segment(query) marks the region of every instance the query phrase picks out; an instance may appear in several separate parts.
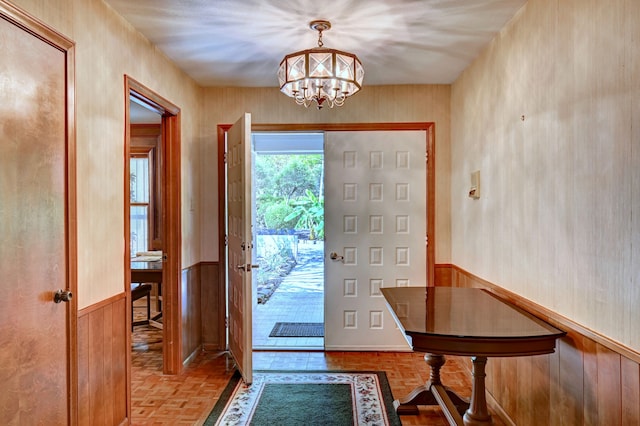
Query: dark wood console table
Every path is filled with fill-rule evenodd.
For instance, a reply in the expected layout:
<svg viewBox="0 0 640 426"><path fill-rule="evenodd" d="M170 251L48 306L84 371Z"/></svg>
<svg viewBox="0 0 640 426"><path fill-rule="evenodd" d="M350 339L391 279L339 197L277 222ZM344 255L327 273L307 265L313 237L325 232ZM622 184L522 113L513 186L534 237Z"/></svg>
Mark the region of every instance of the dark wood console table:
<svg viewBox="0 0 640 426"><path fill-rule="evenodd" d="M398 415L417 414L419 405L440 405L451 425L488 425L493 423L487 407L485 391L485 368L488 357L505 357L539 355L554 352L556 339L562 337L566 333L482 289L438 287L404 287L400 288L382 288L382 292L399 326L410 339L414 350L427 353L425 360L431 369L429 381L416 389L407 396L394 402ZM440 382L440 369L445 363L445 355L471 356L472 362L472 395L470 401L464 400Z"/></svg>

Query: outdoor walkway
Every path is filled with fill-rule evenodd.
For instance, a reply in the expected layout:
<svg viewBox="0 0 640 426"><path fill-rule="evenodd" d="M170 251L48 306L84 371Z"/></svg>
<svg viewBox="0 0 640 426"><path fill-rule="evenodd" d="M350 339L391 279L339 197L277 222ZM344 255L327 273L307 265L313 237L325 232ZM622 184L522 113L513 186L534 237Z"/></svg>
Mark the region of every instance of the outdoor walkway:
<svg viewBox="0 0 640 426"><path fill-rule="evenodd" d="M298 263L284 279L265 304L259 304L253 310L253 349L324 349L324 337L308 338L268 337L276 322L317 322L324 323L324 245L322 241L313 242L307 241L298 244Z"/></svg>

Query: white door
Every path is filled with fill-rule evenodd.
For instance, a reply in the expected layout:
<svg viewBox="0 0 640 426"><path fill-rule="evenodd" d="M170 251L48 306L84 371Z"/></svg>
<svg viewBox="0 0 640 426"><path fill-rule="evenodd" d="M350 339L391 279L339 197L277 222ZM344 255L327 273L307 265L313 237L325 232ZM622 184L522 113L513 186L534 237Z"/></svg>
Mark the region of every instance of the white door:
<svg viewBox="0 0 640 426"><path fill-rule="evenodd" d="M404 335L397 327L385 304L380 287L426 286L426 244L426 131L367 131L363 132L327 132L325 140L325 304L325 350L408 350L409 346Z"/></svg>
<svg viewBox="0 0 640 426"><path fill-rule="evenodd" d="M228 320L229 349L246 384L252 383L252 276L252 260L251 199L251 115L246 113L227 131L227 224L228 246L227 274L228 280Z"/></svg>

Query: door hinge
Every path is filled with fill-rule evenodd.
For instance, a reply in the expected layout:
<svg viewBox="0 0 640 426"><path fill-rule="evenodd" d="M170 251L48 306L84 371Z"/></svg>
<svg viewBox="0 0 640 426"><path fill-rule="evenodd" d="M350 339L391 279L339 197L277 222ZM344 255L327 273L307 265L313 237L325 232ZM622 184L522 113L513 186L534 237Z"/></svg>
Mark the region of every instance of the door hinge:
<svg viewBox="0 0 640 426"><path fill-rule="evenodd" d="M228 235L225 234L224 237L224 245L227 246L228 246Z"/></svg>
<svg viewBox="0 0 640 426"><path fill-rule="evenodd" d="M229 318L227 317L225 317L224 325L227 330L229 327Z"/></svg>
<svg viewBox="0 0 640 426"><path fill-rule="evenodd" d="M228 161L228 156L227 152L224 152L223 158L223 162L226 164Z"/></svg>

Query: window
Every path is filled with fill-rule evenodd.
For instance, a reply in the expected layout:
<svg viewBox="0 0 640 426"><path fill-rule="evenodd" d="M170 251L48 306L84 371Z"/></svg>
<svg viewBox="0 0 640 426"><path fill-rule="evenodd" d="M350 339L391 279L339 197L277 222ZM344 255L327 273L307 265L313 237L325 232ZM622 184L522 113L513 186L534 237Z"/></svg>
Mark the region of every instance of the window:
<svg viewBox="0 0 640 426"><path fill-rule="evenodd" d="M163 250L162 231L162 191L161 168L162 164L161 149L161 126L157 124L131 124L130 170L130 256L135 257L138 252Z"/></svg>
<svg viewBox="0 0 640 426"><path fill-rule="evenodd" d="M150 218L152 210L150 200L150 175L149 158L146 156L139 156L133 155L130 159L130 227L131 233L130 237L131 251L131 256L135 257L138 252L148 251L150 248Z"/></svg>

